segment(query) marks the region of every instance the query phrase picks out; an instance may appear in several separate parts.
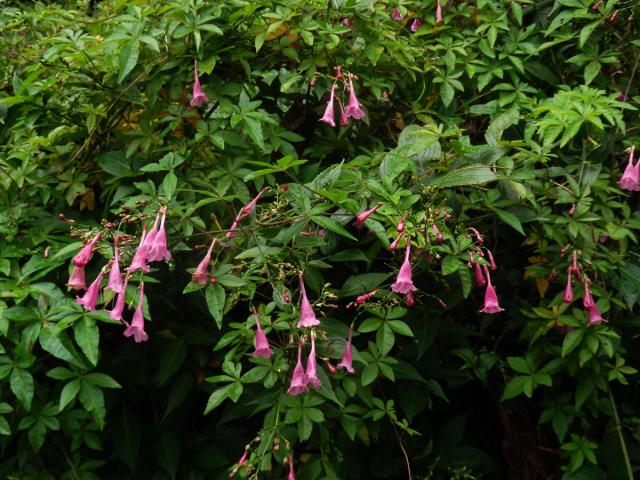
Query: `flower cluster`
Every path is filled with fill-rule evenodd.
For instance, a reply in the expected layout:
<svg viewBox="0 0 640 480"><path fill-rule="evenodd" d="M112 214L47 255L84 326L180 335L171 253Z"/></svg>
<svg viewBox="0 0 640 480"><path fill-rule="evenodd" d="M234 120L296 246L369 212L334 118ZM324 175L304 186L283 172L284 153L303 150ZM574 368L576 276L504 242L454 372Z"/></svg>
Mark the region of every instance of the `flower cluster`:
<svg viewBox="0 0 640 480"><path fill-rule="evenodd" d="M593 326L607 321L602 318L600 311L592 296L590 288L591 282L587 276L583 271L582 267L578 261L578 252L573 250L571 263L567 269L567 279L565 289L563 295L563 301L569 305L574 299L573 292L573 281L574 275L582 281L584 289L583 298L583 307L588 313L588 326Z"/></svg>
<svg viewBox="0 0 640 480"><path fill-rule="evenodd" d="M340 67L335 68L337 74L335 80L331 88L329 99L323 115L320 121L326 123L332 127L336 127L334 106L336 99L336 90L338 82L342 82L343 87L347 89L349 99L345 110L344 103L339 97L337 100L340 111L339 121L341 126L349 126L349 119L359 120L365 117L366 115L357 98L353 84L354 74L343 74Z"/></svg>

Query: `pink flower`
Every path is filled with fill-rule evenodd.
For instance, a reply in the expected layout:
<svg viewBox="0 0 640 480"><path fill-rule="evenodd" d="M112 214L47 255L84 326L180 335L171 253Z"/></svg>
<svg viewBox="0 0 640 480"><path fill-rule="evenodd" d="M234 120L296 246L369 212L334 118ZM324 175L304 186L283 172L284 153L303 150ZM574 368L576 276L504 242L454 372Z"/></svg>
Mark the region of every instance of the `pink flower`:
<svg viewBox="0 0 640 480"><path fill-rule="evenodd" d="M136 308L131 324L126 326L127 327L123 333L125 337L133 336L136 343L144 342L148 340L148 335L144 329L144 318L143 314L144 296L144 283L140 282L140 294L138 306Z"/></svg>
<svg viewBox="0 0 640 480"><path fill-rule="evenodd" d="M487 250L488 257L489 257L490 264L490 268L493 272L494 271L497 269L497 266L495 262L491 251L489 250Z"/></svg>
<svg viewBox="0 0 640 480"><path fill-rule="evenodd" d="M229 240L233 239L236 235L239 222L236 218L232 224L229 230L225 235L225 238Z"/></svg>
<svg viewBox="0 0 640 480"><path fill-rule="evenodd" d="M320 321L316 317L312 307L307 297L303 278L304 277L300 276L300 283L302 295L300 308L301 312L300 320L297 324L297 328L309 328L314 327L320 325Z"/></svg>
<svg viewBox="0 0 640 480"><path fill-rule="evenodd" d="M289 471L288 475L287 480L296 480L295 477L294 471L293 456L289 454L288 459L289 467Z"/></svg>
<svg viewBox="0 0 640 480"><path fill-rule="evenodd" d="M349 125L349 117L348 117L344 108L341 100L339 98L338 101L340 111L340 115L339 122L341 126L345 127Z"/></svg>
<svg viewBox="0 0 640 480"><path fill-rule="evenodd" d="M242 466L247 461L248 457L248 450L245 449L245 450L240 458L236 463L237 466Z"/></svg>
<svg viewBox="0 0 640 480"><path fill-rule="evenodd" d="M588 310L590 310L595 304L595 303L591 294L589 284L589 280L588 280L585 275L584 284L583 307Z"/></svg>
<svg viewBox="0 0 640 480"><path fill-rule="evenodd" d="M109 313L109 317L113 320L118 320L122 321L123 319L122 315L123 313L126 301L126 290L128 283L129 277L129 273L125 277L123 285L121 290L118 294L116 298L115 304L112 310L108 311Z"/></svg>
<svg viewBox="0 0 640 480"><path fill-rule="evenodd" d="M607 321L606 320L602 318L601 313L599 309L595 303L594 303L591 308L588 309L589 314L588 321L588 326L593 326L601 323L605 323Z"/></svg>
<svg viewBox="0 0 640 480"><path fill-rule="evenodd" d="M476 242L480 244L483 244L484 241L482 236L477 229L473 228L474 227L469 227L469 230L474 234L476 238Z"/></svg>
<svg viewBox="0 0 640 480"><path fill-rule="evenodd" d="M154 222L151 229L147 232L147 234L145 238L145 248L149 249L150 250L153 243L158 232L158 223L160 219L160 212L158 212Z"/></svg>
<svg viewBox="0 0 640 480"><path fill-rule="evenodd" d="M421 27L422 23L421 19L417 18L415 18L412 23L410 27L411 32L415 32L414 33Z"/></svg>
<svg viewBox="0 0 640 480"><path fill-rule="evenodd" d="M86 288L85 271L85 266L75 266L75 264L72 272L67 283L70 288L74 290L81 290Z"/></svg>
<svg viewBox="0 0 640 480"><path fill-rule="evenodd" d="M328 124L332 127L336 126L334 118L334 107L335 89L336 87L334 83L331 89L330 98L328 102L323 116L320 121Z"/></svg>
<svg viewBox="0 0 640 480"><path fill-rule="evenodd" d="M505 310L499 306L498 299L494 288L491 282L489 271L486 265L483 266L485 275L487 281L487 285L485 293L485 300L483 309L479 312L490 314L496 313Z"/></svg>
<svg viewBox="0 0 640 480"><path fill-rule="evenodd" d="M417 290L412 281L412 267L409 259L411 242L408 240L405 254L405 258L394 283L392 286L392 291L397 293L406 294L413 292Z"/></svg>
<svg viewBox="0 0 640 480"><path fill-rule="evenodd" d="M576 208L576 204L572 204L570 208L567 213L572 218L575 213Z"/></svg>
<svg viewBox="0 0 640 480"><path fill-rule="evenodd" d="M481 287L485 285L486 285L486 281L482 272L482 269L479 263L474 263L474 276L476 285Z"/></svg>
<svg viewBox="0 0 640 480"><path fill-rule="evenodd" d="M572 259L571 270L572 273L578 273L579 271L579 266L577 260L577 253L575 250L572 255Z"/></svg>
<svg viewBox="0 0 640 480"><path fill-rule="evenodd" d="M378 210L382 205L383 204L377 204L377 205L357 215L356 218L355 223L360 225L364 223L367 219L367 218Z"/></svg>
<svg viewBox="0 0 640 480"><path fill-rule="evenodd" d="M362 109L356 96L352 81L353 75L349 74L349 102L346 111L346 115L348 118L352 118L356 120L362 119L366 114Z"/></svg>
<svg viewBox="0 0 640 480"><path fill-rule="evenodd" d="M622 177L619 182L620 188L624 190L636 191L640 190L639 180L640 178L640 158L634 167L633 161L633 157L635 149L635 146L632 146L630 150L629 160Z"/></svg>
<svg viewBox="0 0 640 480"><path fill-rule="evenodd" d="M91 258L93 252L93 248L96 242L101 238L102 232L98 232L95 237L86 244L76 255L73 259L72 262L75 266L82 267L86 266L89 262Z"/></svg>
<svg viewBox="0 0 640 480"><path fill-rule="evenodd" d="M338 363L337 368L344 368L351 374L356 373L352 365L352 341L353 323L349 329L348 341L345 346L341 361Z"/></svg>
<svg viewBox="0 0 640 480"><path fill-rule="evenodd" d="M393 20L399 21L403 20L404 16L400 11L395 8L392 11L391 16Z"/></svg>
<svg viewBox="0 0 640 480"><path fill-rule="evenodd" d="M149 272L150 268L147 264L147 260L149 252L148 247L146 243L146 237L147 235L145 226L143 227L140 242L132 260L131 265L125 270L130 273L135 271L141 269L145 272Z"/></svg>
<svg viewBox="0 0 640 480"><path fill-rule="evenodd" d="M442 243L443 237L443 236L436 224L434 224L433 223L432 228L435 234L436 232L436 237L434 241L435 244L439 244Z"/></svg>
<svg viewBox="0 0 640 480"><path fill-rule="evenodd" d="M317 375L316 355L315 346L315 337L312 333L311 338L311 349L307 360L305 377L306 379L307 385L311 384L315 388L321 387L321 382Z"/></svg>
<svg viewBox="0 0 640 480"><path fill-rule="evenodd" d="M378 290L375 290L364 294L357 297L355 301L358 304L364 304L378 292Z"/></svg>
<svg viewBox="0 0 640 480"><path fill-rule="evenodd" d="M401 232L396 239L392 242L388 248L388 250L393 251L395 251L398 247L398 245L404 234L405 233Z"/></svg>
<svg viewBox="0 0 640 480"><path fill-rule="evenodd" d="M402 218L396 227L397 232L402 233L404 232L406 224L406 221L407 213L405 212Z"/></svg>
<svg viewBox="0 0 640 480"><path fill-rule="evenodd" d="M123 284L119 265L119 261L120 257L117 243L117 239L114 239L114 254L112 259L108 282L104 290L110 289L116 294L122 292Z"/></svg>
<svg viewBox="0 0 640 480"><path fill-rule="evenodd" d="M351 27L352 23L350 19L347 17L346 17L342 19L342 25L346 27Z"/></svg>
<svg viewBox="0 0 640 480"><path fill-rule="evenodd" d="M206 254L197 267L195 272L192 275L192 280L200 285L205 285L209 278L208 270L210 265L212 252L218 238L214 238L211 243L209 248Z"/></svg>
<svg viewBox="0 0 640 480"><path fill-rule="evenodd" d="M413 307L415 304L415 300L414 296L412 292L410 292L405 295L405 302L406 306L411 307Z"/></svg>
<svg viewBox="0 0 640 480"><path fill-rule="evenodd" d="M563 296L563 299L564 303L571 303L573 299L572 282L572 271L570 267L568 270L567 278L567 282Z"/></svg>
<svg viewBox="0 0 640 480"><path fill-rule="evenodd" d="M443 22L442 7L440 1L441 0L437 0L436 13L436 23L440 23Z"/></svg>
<svg viewBox="0 0 640 480"><path fill-rule="evenodd" d="M294 369L291 381L290 386L287 392L290 395L296 395L304 393L308 390L306 377L303 365L302 366L301 358L302 344L299 340L298 346L297 363Z"/></svg>
<svg viewBox="0 0 640 480"><path fill-rule="evenodd" d="M194 82L192 95L192 99L189 104L194 107L198 106L209 101L206 95L201 88L200 81L198 73L198 64L196 60L194 63Z"/></svg>
<svg viewBox="0 0 640 480"><path fill-rule="evenodd" d="M261 197L269 188L264 188L249 202L241 209L236 218L237 223L238 222L243 219L250 216L258 201Z"/></svg>
<svg viewBox="0 0 640 480"><path fill-rule="evenodd" d="M259 317L255 309L253 313L255 319L256 327L257 328L255 336L255 350L253 353L253 357L261 357L267 359L271 357L272 353L271 349L268 342L267 338L261 326L259 321Z"/></svg>
<svg viewBox="0 0 640 480"><path fill-rule="evenodd" d="M159 228L153 239L152 243L150 244L150 248L148 256L148 261L169 261L173 258L167 247L167 242L165 225L166 217L166 207L162 209L162 217Z"/></svg>
<svg viewBox="0 0 640 480"><path fill-rule="evenodd" d="M99 295L100 289L100 285L105 274L101 271L94 281L90 285L85 294L81 297L76 297L76 302L84 307L88 311L96 311L96 305Z"/></svg>

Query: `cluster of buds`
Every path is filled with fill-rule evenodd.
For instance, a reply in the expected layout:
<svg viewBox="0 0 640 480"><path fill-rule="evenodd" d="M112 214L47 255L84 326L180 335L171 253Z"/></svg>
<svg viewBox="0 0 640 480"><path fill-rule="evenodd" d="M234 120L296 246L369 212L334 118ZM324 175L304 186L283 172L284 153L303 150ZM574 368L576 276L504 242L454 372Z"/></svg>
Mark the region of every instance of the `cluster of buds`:
<svg viewBox="0 0 640 480"><path fill-rule="evenodd" d="M571 262L567 270L567 279L563 295L563 299L564 303L568 304L572 303L574 298L573 293L573 282L574 274L577 279L582 281L584 289L583 300L583 307L588 313L588 326L593 326L607 321L601 317L601 313L592 296L590 289L591 282L583 272L582 267L578 261L578 252L573 250ZM561 248L561 256L566 253L568 246Z"/></svg>
<svg viewBox="0 0 640 480"><path fill-rule="evenodd" d="M335 80L331 88L328 102L323 115L320 121L326 123L332 127L336 127L334 103L337 99L340 111L339 121L341 126L349 126L349 119L360 120L366 116L365 112L358 101L353 84L354 74L342 74L341 67L335 67L336 75ZM343 86L348 90L348 95L349 99L346 108L344 108L344 102L338 97L336 100L336 90L338 82L342 82Z"/></svg>

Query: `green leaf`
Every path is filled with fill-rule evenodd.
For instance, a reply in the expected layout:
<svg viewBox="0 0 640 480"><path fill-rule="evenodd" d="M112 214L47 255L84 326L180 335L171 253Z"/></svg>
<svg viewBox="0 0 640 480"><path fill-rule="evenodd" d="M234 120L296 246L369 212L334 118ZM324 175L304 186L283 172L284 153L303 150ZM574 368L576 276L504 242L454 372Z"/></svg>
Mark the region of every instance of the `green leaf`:
<svg viewBox="0 0 640 480"><path fill-rule="evenodd" d="M229 384L214 391L210 396L207 403L204 413L205 415L217 407L227 398L228 398L230 389L233 384Z"/></svg>
<svg viewBox="0 0 640 480"><path fill-rule="evenodd" d="M568 355L581 343L584 336L585 330L581 328L570 330L563 340L561 356L564 358Z"/></svg>
<svg viewBox="0 0 640 480"><path fill-rule="evenodd" d="M10 426L8 422L4 417L0 416L0 435L11 435L11 430Z"/></svg>
<svg viewBox="0 0 640 480"><path fill-rule="evenodd" d="M85 315L81 320L75 323L74 328L74 337L78 345L84 354L94 367L97 365L99 354L99 330L94 319Z"/></svg>
<svg viewBox="0 0 640 480"><path fill-rule="evenodd" d="M34 391L34 381L30 372L24 368L15 367L12 372L10 379L10 389L23 405L26 410L30 412Z"/></svg>
<svg viewBox="0 0 640 480"><path fill-rule="evenodd" d="M118 457L123 460L126 465L133 471L135 469L140 448L141 438L141 427L136 417L128 413L127 409L123 407L122 414L114 421L113 438L113 444Z"/></svg>
<svg viewBox="0 0 640 480"><path fill-rule="evenodd" d="M121 48L119 56L119 72L117 80L121 84L124 78L136 67L139 55L140 45L138 40L135 39L128 42Z"/></svg>
<svg viewBox="0 0 640 480"><path fill-rule="evenodd" d="M459 259L451 255L449 255L444 258L441 265L442 273L444 275L448 275L460 269L465 269L466 267L464 263Z"/></svg>
<svg viewBox="0 0 640 480"><path fill-rule="evenodd" d="M584 48L583 47L593 32L600 24L602 20L597 20L582 28L579 38L579 44L580 48Z"/></svg>
<svg viewBox="0 0 640 480"><path fill-rule="evenodd" d="M59 410L61 411L78 395L81 385L81 381L78 379L76 379L66 384L61 393L59 403Z"/></svg>
<svg viewBox="0 0 640 480"><path fill-rule="evenodd" d="M354 241L358 240L352 235L333 218L317 216L312 216L311 219L317 224L329 230L342 236L350 239Z"/></svg>
<svg viewBox="0 0 640 480"><path fill-rule="evenodd" d="M445 107L448 107L452 102L455 95L455 91L451 84L445 81L441 84L440 93L442 102Z"/></svg>
<svg viewBox="0 0 640 480"><path fill-rule="evenodd" d="M521 234L526 235L523 229L520 221L517 216L512 213L511 212L495 208L491 208L500 218L503 221L509 225Z"/></svg>
<svg viewBox="0 0 640 480"><path fill-rule="evenodd" d="M167 432L161 435L157 448L156 455L158 462L172 480L175 479L178 470L181 453L181 443L173 432Z"/></svg>
<svg viewBox="0 0 640 480"><path fill-rule="evenodd" d="M504 392L502 396L501 401L507 400L518 396L524 392L525 387L525 383L532 378L529 376L516 376L511 379L506 386Z"/></svg>
<svg viewBox="0 0 640 480"><path fill-rule="evenodd" d="M460 186L475 185L479 185L497 180L497 176L489 167L481 165L470 165L459 169L453 170L441 176L435 177L427 180L427 185L433 187L446 188Z"/></svg>
<svg viewBox="0 0 640 480"><path fill-rule="evenodd" d="M174 196L177 186L177 182L178 180L176 175L171 171L165 175L162 184L162 191L167 198L170 199Z"/></svg>
<svg viewBox="0 0 640 480"><path fill-rule="evenodd" d="M361 381L363 386L369 385L375 381L377 377L379 372L378 368L376 364L369 364L362 370L361 377Z"/></svg>
<svg viewBox="0 0 640 480"><path fill-rule="evenodd" d="M265 147L263 134L262 127L260 122L250 117L246 116L244 118L244 123L246 127L246 132L253 142L263 151L265 151Z"/></svg>
<svg viewBox="0 0 640 480"><path fill-rule="evenodd" d="M119 383L110 376L105 374L99 373L90 373L84 376L84 380L90 384L97 387L117 389L122 387Z"/></svg>
<svg viewBox="0 0 640 480"><path fill-rule="evenodd" d="M205 295L208 308L217 325L218 329L222 329L222 324L225 301L225 292L222 286L217 284L208 285L205 291Z"/></svg>
<svg viewBox="0 0 640 480"><path fill-rule="evenodd" d="M410 327L404 321L398 320L390 320L386 322L389 327L395 332L408 337L413 337L414 335Z"/></svg>

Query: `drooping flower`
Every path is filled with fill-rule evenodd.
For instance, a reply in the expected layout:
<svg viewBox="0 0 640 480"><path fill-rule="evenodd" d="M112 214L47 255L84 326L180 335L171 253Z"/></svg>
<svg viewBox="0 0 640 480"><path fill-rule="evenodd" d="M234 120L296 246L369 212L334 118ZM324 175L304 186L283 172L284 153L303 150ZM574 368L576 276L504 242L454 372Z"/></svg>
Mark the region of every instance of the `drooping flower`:
<svg viewBox="0 0 640 480"><path fill-rule="evenodd" d="M415 298L413 293L411 292L410 292L405 295L405 305L408 307L413 307L415 304Z"/></svg>
<svg viewBox="0 0 640 480"><path fill-rule="evenodd" d="M140 282L140 293L139 302L130 325L127 325L127 327L123 333L125 337L133 336L136 343L144 342L148 340L148 335L145 331L144 326L143 306L144 304L144 282Z"/></svg>
<svg viewBox="0 0 640 480"><path fill-rule="evenodd" d="M306 368L305 376L307 385L311 384L315 389L321 386L321 382L317 375L316 353L315 348L315 336L313 333L311 336L311 347L307 361Z"/></svg>
<svg viewBox="0 0 640 480"><path fill-rule="evenodd" d="M330 375L334 375L337 371L336 367L333 366L330 360L325 358L324 360L325 364L326 367Z"/></svg>
<svg viewBox="0 0 640 480"><path fill-rule="evenodd" d="M165 229L166 213L166 206L162 210L162 217L160 222L160 226L151 243L147 261L171 261L172 256L167 247L166 228Z"/></svg>
<svg viewBox="0 0 640 480"><path fill-rule="evenodd" d="M594 303L591 308L588 309L589 316L588 319L588 326L593 326L598 324L607 322L603 317L602 319L601 313L596 303Z"/></svg>
<svg viewBox="0 0 640 480"><path fill-rule="evenodd" d="M214 238L211 243L206 254L197 267L195 271L192 275L192 280L200 285L205 285L209 278L208 270L210 265L212 252L218 238Z"/></svg>
<svg viewBox="0 0 640 480"><path fill-rule="evenodd" d="M338 363L337 368L344 368L351 374L356 373L352 365L352 341L353 323L349 329L348 341L345 345L344 351L340 362Z"/></svg>
<svg viewBox="0 0 640 480"><path fill-rule="evenodd" d="M139 269L143 270L145 272L149 272L150 268L147 263L149 251L148 247L146 243L146 237L147 235L145 226L143 229L140 241L133 258L130 266L125 270L130 273L131 273Z"/></svg>
<svg viewBox="0 0 640 480"><path fill-rule="evenodd" d="M397 293L406 294L417 291L417 289L414 285L412 279L412 269L409 257L410 257L410 250L411 242L408 240L405 254L405 258L397 276L395 281L392 286L392 291Z"/></svg>
<svg viewBox="0 0 640 480"><path fill-rule="evenodd" d="M589 280L588 280L585 275L584 282L583 307L588 310L592 308L595 304L595 303L591 294L589 284Z"/></svg>
<svg viewBox="0 0 640 480"><path fill-rule="evenodd" d="M375 290L361 295L356 298L355 302L358 304L364 304L378 292L378 290Z"/></svg>
<svg viewBox="0 0 640 480"><path fill-rule="evenodd" d="M563 296L563 299L564 303L570 303L573 301L572 278L572 271L570 267L567 272L567 281Z"/></svg>
<svg viewBox="0 0 640 480"><path fill-rule="evenodd" d="M388 250L393 251L395 251L398 247L398 245L404 234L404 232L401 232L396 239L392 242L388 248Z"/></svg>
<svg viewBox="0 0 640 480"><path fill-rule="evenodd" d="M237 466L242 466L247 461L248 457L248 451L246 448L242 455L240 458L236 463Z"/></svg>
<svg viewBox="0 0 640 480"><path fill-rule="evenodd" d="M346 127L349 125L349 118L347 115L342 102L338 97L338 101L340 112L339 122L341 126Z"/></svg>
<svg viewBox="0 0 640 480"><path fill-rule="evenodd" d="M633 163L633 159L635 148L635 146L631 146L630 151L629 160L622 177L619 182L620 188L624 190L636 191L640 190L639 179L640 181L640 158L635 166Z"/></svg>
<svg viewBox="0 0 640 480"><path fill-rule="evenodd" d="M406 211L398 224L397 224L396 228L397 232L402 233L404 232L406 224L406 219L407 215Z"/></svg>
<svg viewBox="0 0 640 480"><path fill-rule="evenodd" d="M158 212L153 224L151 228L147 233L146 237L145 238L145 246L149 251L151 248L153 243L158 232L158 225L160 218L160 212Z"/></svg>
<svg viewBox="0 0 640 480"><path fill-rule="evenodd" d="M483 244L484 240L482 236L478 230L472 227L469 227L469 230L473 233L476 238L476 242L480 244Z"/></svg>
<svg viewBox="0 0 640 480"><path fill-rule="evenodd" d="M316 317L312 307L307 297L303 278L304 277L300 276L300 284L302 296L301 301L301 307L300 305L301 314L299 322L297 324L297 328L309 328L314 327L320 325L320 321Z"/></svg>
<svg viewBox="0 0 640 480"><path fill-rule="evenodd" d="M404 16L397 8L393 8L392 11L391 16L393 20L399 21L403 20Z"/></svg>
<svg viewBox="0 0 640 480"><path fill-rule="evenodd" d="M241 209L236 218L238 222L243 219L250 216L258 201L261 197L268 189L268 187L263 189L250 201Z"/></svg>
<svg viewBox="0 0 640 480"><path fill-rule="evenodd" d="M233 239L237 234L237 230L239 222L236 218L232 224L229 230L225 235L225 238L229 240Z"/></svg>
<svg viewBox="0 0 640 480"><path fill-rule="evenodd" d="M434 243L437 244L438 244L442 243L443 237L443 236L438 227L435 223L432 226L432 228L435 234L436 234L436 238L434 239Z"/></svg>
<svg viewBox="0 0 640 480"><path fill-rule="evenodd" d="M490 268L493 272L494 271L497 269L497 266L495 262L491 251L489 250L487 250L488 257L489 257L490 264Z"/></svg>
<svg viewBox="0 0 640 480"><path fill-rule="evenodd" d="M195 107L208 102L209 100L203 90L202 90L198 73L198 64L196 60L194 63L194 82L192 94L192 98L190 102L191 106Z"/></svg>
<svg viewBox="0 0 640 480"><path fill-rule="evenodd" d="M253 353L253 357L261 357L267 359L272 356L272 352L269 343L265 334L261 326L259 321L259 317L255 309L253 313L255 320L256 325L255 344L255 350Z"/></svg>
<svg viewBox="0 0 640 480"><path fill-rule="evenodd" d="M412 23L410 27L411 32L415 32L414 33L420 28L422 24L422 20L418 18L415 18Z"/></svg>
<svg viewBox="0 0 640 480"><path fill-rule="evenodd" d="M436 23L440 23L444 21L443 20L442 8L440 0L437 0L436 13Z"/></svg>
<svg viewBox="0 0 640 480"><path fill-rule="evenodd" d="M102 232L98 232L93 239L90 240L76 255L73 259L72 262L75 266L82 267L86 266L89 262L91 258L93 252L93 248L96 242L101 238Z"/></svg>
<svg viewBox="0 0 640 480"><path fill-rule="evenodd" d="M90 285L85 294L81 297L76 297L76 302L84 307L87 311L96 311L96 305L99 295L100 289L100 285L102 281L104 274L102 270L94 281Z"/></svg>
<svg viewBox="0 0 640 480"><path fill-rule="evenodd" d="M504 309L500 307L496 293L494 288L491 282L490 274L488 269L486 265L483 265L485 275L487 283L485 294L484 307L480 312L490 314L497 313L503 311Z"/></svg>
<svg viewBox="0 0 640 480"><path fill-rule="evenodd" d="M366 114L362 109L358 100L356 96L354 87L353 86L353 75L349 74L349 102L347 106L346 112L346 116L353 119L358 120L363 118Z"/></svg>
<svg viewBox="0 0 640 480"><path fill-rule="evenodd" d="M572 204L570 208L567 213L572 218L575 213L576 208L576 204Z"/></svg>
<svg viewBox="0 0 640 480"><path fill-rule="evenodd" d="M577 251L573 251L572 257L571 272L574 273L579 273L579 266L577 260Z"/></svg>
<svg viewBox="0 0 640 480"><path fill-rule="evenodd" d="M361 225L366 221L368 217L377 211L382 205L383 204L378 204L373 207L357 215L355 221L356 224Z"/></svg>
<svg viewBox="0 0 640 480"><path fill-rule="evenodd" d="M70 288L74 290L81 290L86 288L85 271L85 266L78 266L74 265L74 267L67 283Z"/></svg>
<svg viewBox="0 0 640 480"><path fill-rule="evenodd" d="M304 393L308 390L306 377L304 368L301 361L302 343L300 340L298 344L297 362L295 367L293 373L291 381L290 386L287 392L290 395L296 395Z"/></svg>
<svg viewBox="0 0 640 480"><path fill-rule="evenodd" d="M296 480L294 472L293 455L289 455L288 458L289 467L289 471L288 475L287 480Z"/></svg>
<svg viewBox="0 0 640 480"><path fill-rule="evenodd" d="M124 282L122 286L122 290L118 293L116 299L115 304L112 310L108 310L110 318L113 320L123 320L122 314L123 314L126 301L126 291L128 283L129 278L129 274L126 274L125 277Z"/></svg>
<svg viewBox="0 0 640 480"><path fill-rule="evenodd" d="M120 270L119 261L120 257L117 243L117 239L114 239L114 253L112 259L108 282L104 290L110 289L115 294L122 292L123 284Z"/></svg>
<svg viewBox="0 0 640 480"><path fill-rule="evenodd" d="M331 89L330 97L328 102L323 116L320 121L328 124L332 127L336 127L334 116L334 108L335 90L336 86L334 84Z"/></svg>
<svg viewBox="0 0 640 480"><path fill-rule="evenodd" d="M473 264L474 268L474 277L476 285L481 287L486 285L486 281L482 272L482 268L479 263L475 263Z"/></svg>

